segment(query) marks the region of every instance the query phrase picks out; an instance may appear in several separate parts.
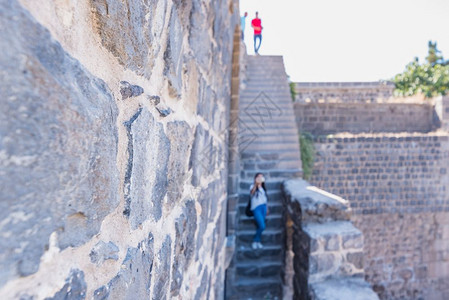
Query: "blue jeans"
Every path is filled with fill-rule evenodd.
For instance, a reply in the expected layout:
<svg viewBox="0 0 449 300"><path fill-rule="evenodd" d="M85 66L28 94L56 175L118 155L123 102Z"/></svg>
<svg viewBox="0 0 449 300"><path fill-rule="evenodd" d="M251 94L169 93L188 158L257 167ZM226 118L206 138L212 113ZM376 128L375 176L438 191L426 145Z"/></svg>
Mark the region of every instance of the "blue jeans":
<svg viewBox="0 0 449 300"><path fill-rule="evenodd" d="M262 39L262 35L260 34L258 35L254 35L254 47L255 53L258 53L258 51L261 45ZM259 43L257 47L256 46L256 40L259 39Z"/></svg>
<svg viewBox="0 0 449 300"><path fill-rule="evenodd" d="M267 211L267 206L268 205L265 204L257 206L253 211L255 221L257 226L256 233L254 237L254 242L261 242L261 237L262 233L265 229L265 219Z"/></svg>

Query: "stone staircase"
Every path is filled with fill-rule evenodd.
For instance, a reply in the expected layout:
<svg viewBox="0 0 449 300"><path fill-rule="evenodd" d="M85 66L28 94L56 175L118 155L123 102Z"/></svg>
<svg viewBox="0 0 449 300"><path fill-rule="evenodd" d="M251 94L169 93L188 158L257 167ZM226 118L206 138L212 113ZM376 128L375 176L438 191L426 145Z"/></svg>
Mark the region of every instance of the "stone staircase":
<svg viewBox="0 0 449 300"><path fill-rule="evenodd" d="M291 97L282 57L278 56L250 56L247 58L246 87L241 91L239 106L239 146L241 171L239 193L239 214L236 244L236 252L233 263L235 277L231 295L227 295L227 299L282 299L284 255L284 229L281 184L285 179L302 176L298 135L294 117ZM246 217L245 208L249 198L249 188L257 171L265 174L269 200L268 204L269 212L266 222L266 229L262 236L263 250L251 250L251 244L256 228L253 218Z"/></svg>

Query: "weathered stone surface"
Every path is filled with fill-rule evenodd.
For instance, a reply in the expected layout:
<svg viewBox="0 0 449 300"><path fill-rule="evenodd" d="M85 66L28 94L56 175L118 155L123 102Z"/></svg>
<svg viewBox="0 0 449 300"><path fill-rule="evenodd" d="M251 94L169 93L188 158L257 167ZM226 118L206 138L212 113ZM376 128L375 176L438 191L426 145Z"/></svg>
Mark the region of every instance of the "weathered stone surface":
<svg viewBox="0 0 449 300"><path fill-rule="evenodd" d="M198 124L195 131L195 136L190 157L189 168L193 169L192 179L192 183L194 186L198 186L200 182L201 175L209 173L213 171L213 164L211 164L214 158L212 155L213 153L213 147L212 140L208 131L205 130L201 124Z"/></svg>
<svg viewBox="0 0 449 300"><path fill-rule="evenodd" d="M138 244L137 248L128 248L126 256L122 264L120 272L106 285L99 288L94 292L94 300L115 299L132 300L138 298L150 298L150 286L153 275L154 250L153 249L154 239L151 233L148 238Z"/></svg>
<svg viewBox="0 0 449 300"><path fill-rule="evenodd" d="M59 247L77 246L82 244L99 231L102 219L118 205L117 193L118 175L116 167L117 137L116 123L117 109L110 91L105 83L87 72L76 60L69 56L40 24L14 0L0 3L0 27L4 29L1 34L0 45L3 50L0 58L1 72L0 93L2 97L0 108L0 162L0 189L2 193L0 204L0 215L3 237L0 242L0 287L8 279L18 276L26 276L38 271L40 258L46 247L51 233L59 229Z"/></svg>
<svg viewBox="0 0 449 300"><path fill-rule="evenodd" d="M194 300L207 299L208 299L207 294L208 281L209 273L207 267L206 267L201 278L201 284L197 289L196 293L195 294Z"/></svg>
<svg viewBox="0 0 449 300"><path fill-rule="evenodd" d="M160 98L159 96L151 95L149 96L147 96L147 98L152 104L156 106L157 105L160 103Z"/></svg>
<svg viewBox="0 0 449 300"><path fill-rule="evenodd" d="M173 297L179 295L179 291L183 280L183 275L192 260L195 249L195 239L194 239L197 226L197 221L196 210L194 201L189 200L184 208L184 212L177 220L175 224L176 233L176 237L174 245L174 258L172 271L171 296Z"/></svg>
<svg viewBox="0 0 449 300"><path fill-rule="evenodd" d="M205 70L207 70L211 62L212 58L212 43L204 43L201 41L209 40L208 31L204 28L212 28L211 24L213 21L213 14L207 14L205 9L200 0L193 0L192 3L192 10L190 16L190 25L189 43L191 46L194 53L194 56L198 58L198 62L199 66Z"/></svg>
<svg viewBox="0 0 449 300"><path fill-rule="evenodd" d="M174 122L168 122L166 128L167 136L172 146L172 150L169 157L168 166L167 190L168 206L173 207L177 202L181 201L184 183L188 180L187 176L188 160L192 146L193 136L193 129L185 122L176 121ZM181 139L183 142L179 142Z"/></svg>
<svg viewBox="0 0 449 300"><path fill-rule="evenodd" d="M330 251L338 251L340 246L340 239L338 235L332 235L326 237L326 245L325 250Z"/></svg>
<svg viewBox="0 0 449 300"><path fill-rule="evenodd" d="M300 179L292 179L284 182L282 186L284 193L287 198L287 202L297 202L300 206L300 213L301 219L294 219L295 222L312 222L310 221L326 222L336 220L349 220L351 209L347 200L327 192L309 184L308 182Z"/></svg>
<svg viewBox="0 0 449 300"><path fill-rule="evenodd" d="M172 242L170 236L167 236L164 241L160 250L157 255L157 259L158 263L155 267L154 280L155 284L153 293L152 300L167 299L167 297L169 290L170 271L170 267L172 263L171 258Z"/></svg>
<svg viewBox="0 0 449 300"><path fill-rule="evenodd" d="M344 248L346 249L353 248L359 249L363 247L363 235L360 233L356 234L345 235L342 237L343 247Z"/></svg>
<svg viewBox="0 0 449 300"><path fill-rule="evenodd" d="M171 12L170 17L169 25L171 29L169 35L169 37L166 49L164 55L165 64L164 73L169 79L169 85L172 96L177 97L181 96L182 80L182 58L181 53L183 45L183 29L178 15L179 9L183 9L183 7L179 5L178 6L174 5Z"/></svg>
<svg viewBox="0 0 449 300"><path fill-rule="evenodd" d="M121 81L120 84L120 92L122 96L122 100L133 97L136 97L144 93L144 89L141 87L137 85L133 85L126 81Z"/></svg>
<svg viewBox="0 0 449 300"><path fill-rule="evenodd" d="M79 270L75 269L71 271L70 276L66 279L66 283L61 290L57 292L54 296L50 298L46 298L46 300L84 300L86 296L86 292L87 286L84 279L84 273Z"/></svg>
<svg viewBox="0 0 449 300"><path fill-rule="evenodd" d="M109 259L116 260L118 260L118 255L119 249L115 244L111 242L106 243L103 241L99 241L94 247L91 251L89 255L92 263L100 264Z"/></svg>
<svg viewBox="0 0 449 300"><path fill-rule="evenodd" d="M337 255L330 253L324 253L322 254L315 254L310 256L310 264L309 271L311 275L314 274L331 271L335 266L340 264L341 260Z"/></svg>
<svg viewBox="0 0 449 300"><path fill-rule="evenodd" d="M353 253L348 253L347 256L347 261L353 264L356 268L361 269L363 269L363 252L355 252Z"/></svg>
<svg viewBox="0 0 449 300"><path fill-rule="evenodd" d="M222 298L224 285L223 246L225 234L225 201L226 165L223 160L226 148L221 137L227 123L231 67L222 64L231 60L229 37L233 35L238 16L236 0L216 2L169 0L90 0L81 4L74 1L49 1L39 4L32 0L19 0L30 13L25 12L16 0L0 4L1 44L5 50L0 54L1 94L5 103L0 106L0 163L1 191L8 193L1 200L0 294L6 299L33 299L51 297L58 299L133 299L194 299ZM189 164L197 123L205 129L196 138L206 146L195 174L195 186L191 187ZM64 284L65 275L58 279L56 272L48 276L60 261L84 272L67 279L68 285L55 294ZM196 114L200 80L206 81L211 97L203 97L204 115ZM192 47L200 51L206 48L207 58L193 52ZM48 28L52 36L33 20L31 15ZM154 249L152 238L138 243L151 232L155 236ZM169 97L163 101L157 96L148 96L148 92ZM93 72L113 88L92 76L86 70ZM198 34L190 39L193 23ZM39 260L45 261L45 268L38 269ZM197 241L198 227L202 230L201 238ZM66 52L78 59L82 65L68 56ZM56 290L53 279L60 283ZM199 273L195 267L204 265ZM191 40L200 44L190 45ZM174 104L174 97L181 100ZM119 115L115 100L120 107Z"/></svg>
<svg viewBox="0 0 449 300"><path fill-rule="evenodd" d="M125 125L128 131L128 168L125 177L125 197L126 201L124 214L129 217L132 228L134 229L148 218L151 218L156 221L160 219L162 214L162 202L167 190L167 176L168 160L171 147L170 142L164 132L162 124L157 123L149 111L145 108L141 108Z"/></svg>
<svg viewBox="0 0 449 300"><path fill-rule="evenodd" d="M311 300L345 300L352 299L375 300L379 299L375 292L371 288L363 279L351 278L343 278L339 279L329 280L319 283L315 283L310 286L310 290L309 294Z"/></svg>
<svg viewBox="0 0 449 300"><path fill-rule="evenodd" d="M165 24L165 15L167 8L167 1L145 0L128 0L124 1L106 0L90 0L96 32L100 36L103 46L111 52L118 60L122 65L140 75L147 77L151 75L155 59L162 47L161 43L154 42L160 39Z"/></svg>
<svg viewBox="0 0 449 300"><path fill-rule="evenodd" d="M160 106L160 105L155 108L158 110L158 111L161 117L165 117L169 115L170 113L171 115L172 110L168 107L164 106Z"/></svg>

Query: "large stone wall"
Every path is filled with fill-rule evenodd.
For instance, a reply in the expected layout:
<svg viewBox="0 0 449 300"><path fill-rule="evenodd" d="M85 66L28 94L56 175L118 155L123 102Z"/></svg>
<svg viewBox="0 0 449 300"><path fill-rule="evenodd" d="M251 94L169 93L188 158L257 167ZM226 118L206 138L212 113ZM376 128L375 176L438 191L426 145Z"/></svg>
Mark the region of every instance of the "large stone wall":
<svg viewBox="0 0 449 300"><path fill-rule="evenodd" d="M372 284L382 299L444 299L448 298L449 266L449 238L448 234L449 206L449 194L446 187L449 182L449 134L443 131L438 133L420 134L342 134L329 138L317 138L314 144L316 150L315 163L311 182L321 188L348 199L354 212L352 219L365 236L365 259L364 264L367 280Z"/></svg>
<svg viewBox="0 0 449 300"><path fill-rule="evenodd" d="M355 214L367 214L388 212L399 213L406 213L449 210L449 196L446 185L449 181L449 135L443 132L438 134L399 134L369 135L365 134L336 136L331 138L318 138L314 145L316 150L315 161L311 181L321 188L349 200Z"/></svg>
<svg viewBox="0 0 449 300"><path fill-rule="evenodd" d="M387 99L393 96L394 87L394 83L388 82L301 82L295 84L297 94L294 101L302 103L309 102L328 102L351 103L375 102L381 99Z"/></svg>
<svg viewBox="0 0 449 300"><path fill-rule="evenodd" d="M440 300L449 299L449 211L407 214L387 213L354 216L353 220L357 227L364 233L365 267L365 274L367 281L371 283L374 289L382 299L431 299Z"/></svg>
<svg viewBox="0 0 449 300"><path fill-rule="evenodd" d="M361 133L362 132L429 132L435 127L435 120L434 105L433 101L429 100L427 102L417 103L313 103L294 102L294 108L295 116L298 127L301 131L308 132L316 135L331 134L341 132Z"/></svg>
<svg viewBox="0 0 449 300"><path fill-rule="evenodd" d="M238 1L101 0L57 1L10 0L0 2L1 49L0 164L0 215L0 299L210 299L223 297L226 223L227 150L233 37L238 18Z"/></svg>

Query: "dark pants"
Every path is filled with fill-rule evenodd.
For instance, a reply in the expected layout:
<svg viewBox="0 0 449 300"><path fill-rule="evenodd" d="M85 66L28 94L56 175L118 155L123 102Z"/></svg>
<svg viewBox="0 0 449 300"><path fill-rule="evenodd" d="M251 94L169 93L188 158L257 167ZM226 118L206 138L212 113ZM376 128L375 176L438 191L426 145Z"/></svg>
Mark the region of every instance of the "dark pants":
<svg viewBox="0 0 449 300"><path fill-rule="evenodd" d="M242 29L241 34L241 39L244 40L244 32Z"/></svg>
<svg viewBox="0 0 449 300"><path fill-rule="evenodd" d="M262 233L265 229L265 221L267 210L267 206L268 205L265 204L257 206L253 211L255 221L257 226L256 233L254 237L254 242L260 242Z"/></svg>
<svg viewBox="0 0 449 300"><path fill-rule="evenodd" d="M256 35L254 35L254 47L255 53L258 53L259 48L260 48L262 40L262 35L260 34ZM257 39L259 39L259 43L257 47L256 48L256 43Z"/></svg>

